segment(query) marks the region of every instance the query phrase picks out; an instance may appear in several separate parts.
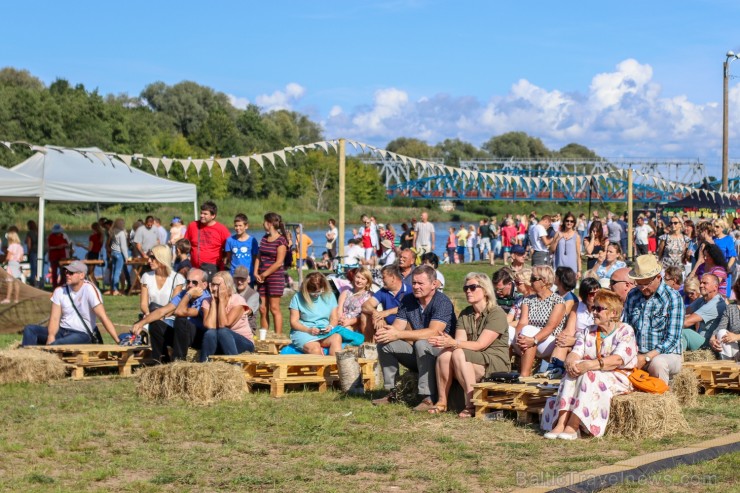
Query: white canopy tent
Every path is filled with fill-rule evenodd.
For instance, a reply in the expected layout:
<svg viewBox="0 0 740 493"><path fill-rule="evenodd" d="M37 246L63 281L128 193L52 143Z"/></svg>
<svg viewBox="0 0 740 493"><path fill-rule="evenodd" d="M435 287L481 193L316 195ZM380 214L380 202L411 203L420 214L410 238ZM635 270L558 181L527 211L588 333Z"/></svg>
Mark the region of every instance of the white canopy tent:
<svg viewBox="0 0 740 493"><path fill-rule="evenodd" d="M177 182L158 177L134 168L96 148L85 148L75 149L50 146L46 146L43 151L38 152L25 161L12 168L13 173L35 181L37 189L25 197L37 197L39 204L39 239L44 238L44 223L45 205L47 201L104 203L139 203L143 202L162 203L193 203L195 216L197 216L197 191L195 185ZM38 273L42 273L43 261L43 241L38 241ZM5 188L4 184L0 189L1 197Z"/></svg>
<svg viewBox="0 0 740 493"><path fill-rule="evenodd" d="M40 180L36 178L32 178L25 175L19 174L8 169L0 167L0 200L33 200L37 195L40 185Z"/></svg>

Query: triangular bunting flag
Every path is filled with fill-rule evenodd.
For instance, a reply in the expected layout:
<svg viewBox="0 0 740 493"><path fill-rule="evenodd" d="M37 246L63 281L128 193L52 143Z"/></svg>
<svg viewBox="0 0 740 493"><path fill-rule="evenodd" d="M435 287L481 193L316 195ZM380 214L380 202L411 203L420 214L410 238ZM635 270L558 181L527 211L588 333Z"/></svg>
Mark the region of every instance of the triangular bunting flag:
<svg viewBox="0 0 740 493"><path fill-rule="evenodd" d="M217 163L220 168L222 172L222 174L225 174L226 168L229 162L229 158L218 158L220 159L215 159L216 164Z"/></svg>
<svg viewBox="0 0 740 493"><path fill-rule="evenodd" d="M255 154L249 157L254 160L259 164L262 169L264 169L263 155L259 154Z"/></svg>
<svg viewBox="0 0 740 493"><path fill-rule="evenodd" d="M192 165L195 167L197 175L198 173L198 176L200 172L203 165L204 161L203 159L193 159L192 161Z"/></svg>
<svg viewBox="0 0 740 493"><path fill-rule="evenodd" d="M281 158L283 162L286 166L288 165L286 157L285 151L275 151L273 154Z"/></svg>
<svg viewBox="0 0 740 493"><path fill-rule="evenodd" d="M273 166L275 169L275 161L274 154L270 153L265 153L264 156Z"/></svg>
<svg viewBox="0 0 740 493"><path fill-rule="evenodd" d="M161 163L165 169L167 173L168 175L169 173L169 171L172 165L173 159L166 158L162 158L161 161Z"/></svg>
<svg viewBox="0 0 740 493"><path fill-rule="evenodd" d="M323 142L317 142L316 145L317 145L323 149L325 153L328 153L328 143L325 141L321 141Z"/></svg>
<svg viewBox="0 0 740 493"><path fill-rule="evenodd" d="M160 163L160 159L159 158L149 157L144 158L149 161L153 168L155 172L156 175L157 171L157 170Z"/></svg>
<svg viewBox="0 0 740 493"><path fill-rule="evenodd" d="M352 140L348 140L347 142L351 145L352 145L356 152L358 150L358 146L357 142Z"/></svg>
<svg viewBox="0 0 740 493"><path fill-rule="evenodd" d="M118 159L125 163L128 167L129 166L131 165L132 157L131 155L123 155L119 154L118 156L117 154Z"/></svg>
<svg viewBox="0 0 740 493"><path fill-rule="evenodd" d="M328 145L332 148L335 153L339 152L338 151L338 142L335 140L331 140L333 141L327 141Z"/></svg>

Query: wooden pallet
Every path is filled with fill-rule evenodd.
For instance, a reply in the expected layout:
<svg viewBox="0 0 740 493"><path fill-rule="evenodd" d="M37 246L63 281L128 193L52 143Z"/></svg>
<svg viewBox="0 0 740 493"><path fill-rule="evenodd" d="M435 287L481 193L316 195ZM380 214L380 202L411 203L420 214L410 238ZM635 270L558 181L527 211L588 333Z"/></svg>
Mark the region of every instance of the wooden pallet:
<svg viewBox="0 0 740 493"><path fill-rule="evenodd" d="M541 389L536 386L542 384L559 385L560 381L556 380L549 381L544 379L537 379L530 377L520 377L521 383L508 383L486 382L478 383L473 386L473 397L472 401L475 406L476 418L485 419L485 414L500 410L516 412L518 423L528 423L538 418L544 408L547 398L558 393L557 388L549 389Z"/></svg>
<svg viewBox="0 0 740 493"><path fill-rule="evenodd" d="M84 378L86 369L103 368L117 368L120 376L128 377L132 375L132 368L150 360L151 352L149 346L120 346L113 344L86 344L82 345L63 345L25 346L27 347L57 354L72 370L71 376L74 381Z"/></svg>
<svg viewBox="0 0 740 493"><path fill-rule="evenodd" d="M335 356L242 354L233 356L212 356L210 360L241 364L250 390L256 385L265 385L270 387L270 393L272 397L282 397L285 392L285 386L293 384L317 384L319 392L323 392L339 378ZM375 387L374 367L378 360L359 358L363 382L366 390L371 390Z"/></svg>
<svg viewBox="0 0 740 493"><path fill-rule="evenodd" d="M690 368L696 375L705 391L705 395L714 395L720 390L727 390L740 392L740 363L728 360L719 360L717 361L706 361L686 362L682 363L684 368Z"/></svg>
<svg viewBox="0 0 740 493"><path fill-rule="evenodd" d="M254 339L255 352L262 354L278 355L280 350L284 347L291 344L291 340L289 338L277 337L268 337L264 340Z"/></svg>

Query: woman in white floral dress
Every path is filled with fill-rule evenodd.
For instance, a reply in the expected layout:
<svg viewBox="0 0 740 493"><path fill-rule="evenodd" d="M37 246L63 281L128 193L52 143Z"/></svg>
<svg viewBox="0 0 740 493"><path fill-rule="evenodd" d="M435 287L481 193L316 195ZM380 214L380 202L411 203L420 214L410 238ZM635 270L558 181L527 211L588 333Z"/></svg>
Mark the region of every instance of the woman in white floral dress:
<svg viewBox="0 0 740 493"><path fill-rule="evenodd" d="M562 380L557 397L548 399L541 420L541 428L548 431L544 436L549 439L557 438L571 440L578 438L580 428L597 437L603 436L608 421L612 397L633 390L626 373L617 370L633 368L636 362L637 348L634 332L630 325L620 322L622 307L621 299L613 292L602 289L596 293L592 309L595 323L586 331L578 333L575 345L565 362L567 375Z"/></svg>

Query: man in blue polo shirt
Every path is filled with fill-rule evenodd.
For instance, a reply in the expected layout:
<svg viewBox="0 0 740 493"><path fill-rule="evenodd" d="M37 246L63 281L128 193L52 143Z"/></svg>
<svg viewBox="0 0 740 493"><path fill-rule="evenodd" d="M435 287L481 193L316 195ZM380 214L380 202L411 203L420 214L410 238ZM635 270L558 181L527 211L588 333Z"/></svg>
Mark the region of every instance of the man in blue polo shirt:
<svg viewBox="0 0 740 493"><path fill-rule="evenodd" d="M436 273L434 267L422 265L416 268L412 274L412 282L413 296L406 296L402 299L393 325L380 328L376 331L375 340L378 344L378 359L383 371L384 387L391 391L386 397L372 401L376 405L386 404L395 401L393 391L400 364L419 373L418 392L423 401L413 410L426 411L434 407L437 395L435 365L440 349L433 347L428 340L443 333L452 335L455 329L456 321L453 304L447 296L437 290Z"/></svg>
<svg viewBox="0 0 740 493"><path fill-rule="evenodd" d="M383 281L383 287L371 296L362 306L362 312L365 316L364 333L366 340L373 340L376 331L380 328L386 328L392 325L395 320L399 305L404 296L411 293L411 288L406 285L403 281L403 277L399 268L396 264L391 264L381 268L381 273ZM382 311L376 310L379 305L382 307Z"/></svg>
<svg viewBox="0 0 740 493"><path fill-rule="evenodd" d="M188 348L200 349L205 331L203 324L201 306L203 301L211 297L208 289L207 274L201 269L193 268L188 273L186 287L165 306L151 312L141 320L133 325L131 332L135 335L139 334L145 324L149 324L149 331L152 357L155 361L164 362L168 361L166 347L172 346L172 361L186 359ZM175 315L174 322L168 322L167 317Z"/></svg>

